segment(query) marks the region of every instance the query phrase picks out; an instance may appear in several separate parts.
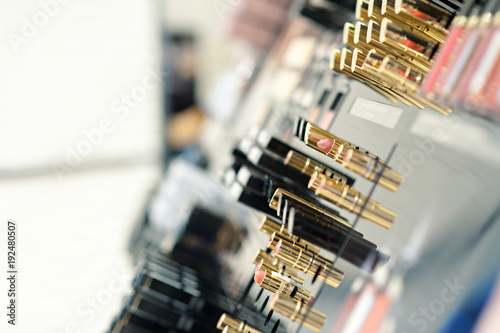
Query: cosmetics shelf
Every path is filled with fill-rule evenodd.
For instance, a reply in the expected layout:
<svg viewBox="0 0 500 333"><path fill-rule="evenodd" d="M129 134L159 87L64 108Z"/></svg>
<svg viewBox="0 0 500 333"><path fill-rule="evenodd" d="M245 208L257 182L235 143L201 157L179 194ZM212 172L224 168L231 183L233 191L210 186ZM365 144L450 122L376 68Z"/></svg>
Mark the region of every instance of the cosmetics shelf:
<svg viewBox="0 0 500 333"><path fill-rule="evenodd" d="M500 127L497 123L462 112L436 112L439 106L423 107L410 89L395 100L392 88L382 89L371 82L400 72L385 74L372 80L331 70L332 49L342 49L346 40L342 25L357 15L347 15L334 31L315 15L299 15L301 5L292 6L287 24L234 109L230 122L210 124L199 142L211 163L208 170L197 169L181 161L173 161L148 211L145 241L136 246L152 250L164 253L179 251L189 257L182 262L199 273L203 267L193 258L206 251L209 255L219 294L225 301L222 311L244 323L234 331L246 332L245 324L260 332L305 332L311 329L322 332L438 332L481 281L490 279L500 269L498 240L500 236ZM424 13L439 5L443 11L439 21L450 21L449 11L458 12L463 5L460 1L419 1L412 3ZM400 5L405 7L410 2L362 1L360 6ZM211 231L202 231L203 222L213 219L219 227ZM433 39L446 39L442 29L433 25ZM231 332L233 323L219 326ZM214 216L196 219L198 213ZM421 20L406 23L414 27Z"/></svg>
<svg viewBox="0 0 500 333"><path fill-rule="evenodd" d="M279 138L293 148L306 153L318 161L355 179L354 187L365 194L369 192L373 184L336 163L324 155L306 147L292 132L298 115L307 119L316 118L315 123L324 126L327 131L357 144L384 159L392 153L389 165L404 175L405 179L395 194L381 187L375 189L372 198L390 208L398 214L391 230L385 230L362 219L356 228L392 258L387 267L394 281L405 280L404 294L400 286L391 289L401 300L398 304L399 311L391 315L386 325L396 325L396 332L415 329L421 324L410 323L408 319L416 312L415 321L419 320L418 305L427 306L447 283L455 279L466 281L473 286L474 276L468 267L481 267L481 276L487 276L497 268L492 251L498 255L492 235L487 236L483 229L488 225L495 225L493 234L498 235L495 217L499 195L497 170L500 162L494 152L499 150L498 128L496 124L459 112L444 116L429 108L423 110L400 102L394 103L364 84L331 72L327 56L312 61L300 71L299 87L285 97L272 95L275 90L288 90L286 84L276 87L274 78L282 71L276 59L268 61L260 82L249 92L248 99L241 110L241 122L234 125L238 133L246 132L245 137L235 134L238 143L249 139L256 146L272 137ZM370 282L370 275L347 265L339 259L338 267L345 271L344 280L338 288L326 287L316 302L318 309L324 311L328 318L323 331L330 332L349 294L352 282L361 278ZM313 37L317 43L313 53L318 54L342 43L341 32L334 34L329 31L325 31ZM446 319L444 310L435 321L425 323L436 330ZM356 217L342 210L340 214L352 222ZM297 38L304 42L312 35L308 32ZM297 323L289 326L290 333L298 330ZM386 283L383 277L376 277L377 282ZM261 122L248 122L248 119L261 119ZM263 114L255 115L256 110L265 110ZM431 277L436 277L438 283L430 282ZM486 237L485 241L478 241L476 237ZM484 262L476 260L484 255ZM432 290L422 292L426 287Z"/></svg>

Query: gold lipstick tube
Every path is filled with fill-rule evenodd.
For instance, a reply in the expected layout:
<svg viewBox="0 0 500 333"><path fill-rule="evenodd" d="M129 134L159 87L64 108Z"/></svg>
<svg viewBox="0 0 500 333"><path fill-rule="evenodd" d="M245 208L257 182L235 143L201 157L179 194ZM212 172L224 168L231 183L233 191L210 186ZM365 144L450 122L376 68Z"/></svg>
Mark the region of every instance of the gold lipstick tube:
<svg viewBox="0 0 500 333"><path fill-rule="evenodd" d="M362 69L366 69L370 73L384 79L388 84L404 92L413 94L418 92L420 84L423 80L424 76L419 73L414 71L410 68L403 65L394 60L389 56L383 56L375 50L371 50L366 56Z"/></svg>
<svg viewBox="0 0 500 333"><path fill-rule="evenodd" d="M252 259L252 263L258 265L260 265L259 268L262 267L262 269L268 269L272 268L272 270L276 270L273 268L278 267L278 266L280 262L275 258L271 255L262 250L258 249L255 253ZM256 271L258 270L256 267Z"/></svg>
<svg viewBox="0 0 500 333"><path fill-rule="evenodd" d="M279 222L267 216L264 216L261 221L260 225L259 226L259 230L265 233L270 235L275 232L279 233L283 233L290 234L290 233L285 226L285 224Z"/></svg>
<svg viewBox="0 0 500 333"><path fill-rule="evenodd" d="M336 49L332 51L332 55L330 58L330 66L333 71L343 74L353 79L360 81L365 84L366 84L392 101L396 103L398 99L396 99L386 90L381 88L375 84L370 78L365 76L361 73L353 72L348 64L346 64L342 55L342 51Z"/></svg>
<svg viewBox="0 0 500 333"><path fill-rule="evenodd" d="M347 22L344 24L343 33L343 44L353 47L355 47L354 44L354 32L355 28L353 24L349 22Z"/></svg>
<svg viewBox="0 0 500 333"><path fill-rule="evenodd" d="M364 46L365 49L371 49L375 47L379 48L378 47L378 45L369 45L367 42L368 26L363 22L359 21L355 23L354 32L354 38L355 48L361 48L358 46Z"/></svg>
<svg viewBox="0 0 500 333"><path fill-rule="evenodd" d="M351 47L356 48L356 47L362 50L366 53L372 48L366 43L357 43L355 33L356 35L356 30L354 25L348 22L346 22L344 26L343 33L343 44L344 44Z"/></svg>
<svg viewBox="0 0 500 333"><path fill-rule="evenodd" d="M272 310L288 317L293 321L303 323L303 325L312 330L319 332L322 328L326 320L326 315L308 306L302 302L298 302L291 298L279 293L275 293L269 304Z"/></svg>
<svg viewBox="0 0 500 333"><path fill-rule="evenodd" d="M417 28L414 21L410 20L406 17L401 17L393 12L391 15L387 14L386 5L379 1L375 2L368 0L360 6L360 19L367 22L372 18L376 23L381 24L383 17L387 18L391 23L398 26L403 30L411 33L422 40L433 43L442 43L445 41L447 32L445 30L445 34L443 38L443 31L438 29L440 31L434 31L436 29L428 30L424 27ZM366 4L368 1L368 7Z"/></svg>
<svg viewBox="0 0 500 333"><path fill-rule="evenodd" d="M370 20L366 26L360 22L357 23L355 29L355 43L356 41L356 35L358 31L361 36L365 35L365 40L368 45L384 54L392 56L405 65L413 68L423 74L428 73L431 67L430 61L424 57L423 58L419 52L417 56L412 52L407 53L405 47L397 49L389 45L391 43L384 43L385 40L381 40L380 27L374 20ZM355 45L361 44L359 42Z"/></svg>
<svg viewBox="0 0 500 333"><path fill-rule="evenodd" d="M422 109L429 106L446 116L452 112L450 108L438 106L426 100L414 92L406 92L385 82L388 78L382 77L377 73L365 69L361 69L362 66L353 66L358 61L355 54L350 66L346 64L346 54L349 55L350 51L345 48L340 55L340 63L339 60L339 50L333 53L331 59L331 66L333 70L345 74L366 84L392 101L398 100L407 105L414 105ZM396 50L380 43L380 29L374 29L375 25L377 20L369 20L369 25L373 30L367 31L370 28L358 21L355 27L354 43L362 52L369 48L374 48L380 52L398 59L397 62L406 67L411 69L415 72L414 77L421 76L429 71L431 65L429 61L422 57L416 58L416 54L411 51L404 53L406 46L402 45ZM357 1L357 16L362 15L366 12L366 2ZM384 19L386 27L391 21L386 18L382 17L378 20L381 24ZM422 39L418 33L414 33L415 36ZM350 67L352 74L348 73L349 68L346 67ZM378 38L373 38L372 34ZM383 41L388 39L383 37ZM427 42L430 40L423 38ZM413 29L408 30L415 32Z"/></svg>
<svg viewBox="0 0 500 333"><path fill-rule="evenodd" d="M289 277L295 281L300 284L304 284L304 280L297 276L299 271L297 268L291 267L283 263L278 259L267 253L261 250L258 250L252 259L252 263L256 264L256 271L261 270L275 271L288 277Z"/></svg>
<svg viewBox="0 0 500 333"><path fill-rule="evenodd" d="M366 58L366 53L362 51L362 50L358 48L354 48L351 54L351 65L350 67L352 72L353 68L356 68L358 63L364 63L364 62ZM347 59L347 54L344 58L344 63Z"/></svg>
<svg viewBox="0 0 500 333"><path fill-rule="evenodd" d="M298 237L292 236L294 237L291 237L284 234L274 233L273 234L275 239L280 240L286 241L287 243L292 244L293 247L303 249L304 251L308 251L312 252L319 253L320 249L317 247L311 245L307 242L302 240L298 242L298 241L294 240Z"/></svg>
<svg viewBox="0 0 500 333"><path fill-rule="evenodd" d="M303 289L299 286L293 284L291 280L286 281L286 277L273 274L269 271L261 270L255 274L255 281L263 288L274 293L278 292L290 297L297 301L302 301L308 304L311 299L311 293L308 291Z"/></svg>
<svg viewBox="0 0 500 333"><path fill-rule="evenodd" d="M268 216L264 216L258 229L269 235L271 235L274 233L285 236L291 239L291 241L301 244L301 246L306 247L306 246L313 251L319 252L319 248L312 244L308 243L308 242L293 235L288 230L283 223L279 223L273 219L269 218ZM266 259L273 258L272 256L264 252L262 252L270 257L264 258L261 259Z"/></svg>
<svg viewBox="0 0 500 333"><path fill-rule="evenodd" d="M379 81L383 85L396 92L421 109L429 106L446 115L452 112L450 108L443 108L431 103L417 94L419 86L409 80L405 81L401 74L396 72L388 73L388 70L383 71L379 69L385 58L379 54L378 55L376 50L372 49L366 57L365 62L361 65L360 70L364 71L366 74L372 76L374 79ZM394 59L390 57L388 58L394 60Z"/></svg>
<svg viewBox="0 0 500 333"><path fill-rule="evenodd" d="M234 329L238 330L240 325L242 322L233 318L227 314L223 313L225 314L222 314L218 321L217 326L218 329L222 329L227 326L228 326L232 329Z"/></svg>
<svg viewBox="0 0 500 333"><path fill-rule="evenodd" d="M332 158L336 159L335 153L337 149L340 145L344 145L344 147L352 147L365 153L376 158L376 156L370 154L366 151L358 147L354 146L349 142L339 138L332 134L323 130L312 124L308 122L306 126L304 143L310 147L315 149ZM334 141L334 144L330 150L326 152L320 149L316 144L323 139L328 139Z"/></svg>
<svg viewBox="0 0 500 333"><path fill-rule="evenodd" d="M321 152L326 155L333 158L335 153L336 149L339 145L345 143L340 139L335 136L316 127L306 129L307 133L304 139L306 145L316 150ZM330 139L333 143L329 151L327 153L318 147L318 142L324 139ZM309 122L306 126L310 126Z"/></svg>
<svg viewBox="0 0 500 333"><path fill-rule="evenodd" d="M329 60L329 64L330 70L331 70L340 74L342 73L342 71L339 66L340 61L341 51L337 49L333 49Z"/></svg>
<svg viewBox="0 0 500 333"><path fill-rule="evenodd" d="M339 174L328 167L297 152L293 150L290 150L287 155L284 161L284 165L290 166L304 174L310 176L315 172L324 173L327 177L338 180L344 183L348 182L345 176Z"/></svg>
<svg viewBox="0 0 500 333"><path fill-rule="evenodd" d="M346 48L343 48L341 53L340 62L340 67L343 72L349 72L356 76L355 78L359 80L364 83L368 81L371 83L371 87L377 87L377 91L382 90L387 94L390 94L395 100L393 102L399 101L408 106L412 105L413 103L406 95L386 84L375 76L361 70L359 66L352 66L360 60L364 59L366 56L358 49L356 49L352 52ZM337 153L336 153L333 158L336 159ZM337 146L337 148L344 145L343 144Z"/></svg>
<svg viewBox="0 0 500 333"><path fill-rule="evenodd" d="M351 71L351 67L344 63L341 63L342 68L341 72L347 76L357 80L365 84L394 103L396 103L399 101L407 105L412 105L408 102L401 97L389 89L378 84L369 77L358 71Z"/></svg>
<svg viewBox="0 0 500 333"><path fill-rule="evenodd" d="M355 10L355 15L356 19L362 21L367 22L370 20L370 16L368 12L369 6L369 0L357 0Z"/></svg>
<svg viewBox="0 0 500 333"><path fill-rule="evenodd" d="M376 68L365 65L361 69L367 74L382 82L381 84L399 95L412 104L421 109L425 109L426 107L430 107L442 114L446 116L452 113L452 109L446 106L440 106L430 102L426 98L421 96L416 92L418 88L408 80L407 82L403 79L401 74L393 72L389 73L388 71L380 71ZM396 87L395 83L403 83L403 86Z"/></svg>
<svg viewBox="0 0 500 333"><path fill-rule="evenodd" d="M412 87L416 88L418 91L425 77L420 71L416 71L397 60L389 56L385 56L379 68L379 72L387 71L390 73L394 73L393 78L393 82L395 82L400 86L410 83Z"/></svg>
<svg viewBox="0 0 500 333"><path fill-rule="evenodd" d="M414 17L418 15L422 20L430 22L440 27L445 28L451 20L453 16L453 13L431 2L422 0L409 0L389 0L388 3L393 7L396 14L399 14L402 10Z"/></svg>
<svg viewBox="0 0 500 333"><path fill-rule="evenodd" d="M412 34L402 29L398 26L389 22L387 18L381 20L379 35L379 42L402 53L419 60L429 60L434 49L438 43L431 43L418 38Z"/></svg>
<svg viewBox="0 0 500 333"><path fill-rule="evenodd" d="M403 93L409 96L409 100L412 100L415 105L421 108L428 106L445 115L449 115L452 111L452 109L445 106L443 107L430 102L423 97L418 95L420 88L420 83L424 77L416 72L412 72L411 69L400 64L392 58L388 56L384 56L377 54L376 50L371 50L366 57L361 69L367 73L392 86ZM419 106L420 103L423 107Z"/></svg>
<svg viewBox="0 0 500 333"><path fill-rule="evenodd" d="M371 81L364 77L356 73L354 73L349 70L340 69L341 51L339 50L333 50L332 55L330 58L330 66L331 70L335 71L335 72L343 74L353 79L355 79L365 84L385 97L391 101L391 102L396 103L399 99L393 95L393 93L384 89L383 89L376 85Z"/></svg>
<svg viewBox="0 0 500 333"><path fill-rule="evenodd" d="M383 15L389 18L396 17L400 18L400 20L412 25L415 30L425 32L434 39L437 43L443 43L446 39L448 32L446 28L442 25L434 21L427 21L415 16L407 11L401 10L396 13L396 9L393 5L389 4L387 0L381 0L385 4L381 7L384 8ZM370 0L373 1L380 1L378 0Z"/></svg>
<svg viewBox="0 0 500 333"><path fill-rule="evenodd" d="M330 59L330 61L329 65L331 70L336 72L338 73L342 73L342 71L339 66L340 62L341 51L337 49L333 49L329 61Z"/></svg>
<svg viewBox="0 0 500 333"><path fill-rule="evenodd" d="M341 144L337 150L336 155L336 160L337 162L342 164L346 155L346 151L343 147L345 146Z"/></svg>
<svg viewBox="0 0 500 333"><path fill-rule="evenodd" d="M382 16L386 17L404 30L409 32L414 31L419 31L430 37L435 41L439 43L444 43L448 33L446 29L431 22L425 21L404 11L396 13L394 7L387 3L387 0L370 0L369 4L368 13L369 17L376 16Z"/></svg>
<svg viewBox="0 0 500 333"><path fill-rule="evenodd" d="M384 207L379 203L371 199L369 199L358 191L336 181L327 178L320 174L316 173L312 176L307 188L314 190L316 195L329 201L338 206L364 218L384 228L389 229L392 225L396 216L396 213Z"/></svg>
<svg viewBox="0 0 500 333"><path fill-rule="evenodd" d="M337 137L330 133L323 130L308 122L306 125L306 130L304 140L305 144L310 147L334 159L335 153L337 148L342 144L346 145L349 143ZM319 149L318 142L324 139L332 140L333 144L328 152L326 152L320 148Z"/></svg>
<svg viewBox="0 0 500 333"><path fill-rule="evenodd" d="M223 330L226 326L230 328L227 330L236 330L237 332L252 333L262 333L262 332L248 325L243 321L238 320L233 318L227 314L225 313L223 314L222 314L217 324L217 328L221 330Z"/></svg>
<svg viewBox="0 0 500 333"><path fill-rule="evenodd" d="M293 267L296 267L304 273L312 277L325 282L331 286L336 288L342 281L344 276L344 272L338 269L333 267L333 261L332 261L317 253L295 246L285 240L276 238L276 234L272 234L267 247L273 250L273 255L282 261Z"/></svg>
<svg viewBox="0 0 500 333"><path fill-rule="evenodd" d="M378 75L378 73L373 73L373 71L369 71L364 68L364 61L360 63L360 60L365 59L366 61L366 55L360 56L360 51L351 52L351 51L345 48L342 51L342 60L347 59L344 61L351 61L351 63L356 63L356 66L351 68L353 71L370 79L374 84L383 89L391 93L400 101L406 105L414 105L422 109L426 107L426 104L421 103L411 96L390 84ZM376 51L372 49L369 53Z"/></svg>
<svg viewBox="0 0 500 333"><path fill-rule="evenodd" d="M358 174L363 175L363 177L371 181L375 181L378 176L378 184L390 190L395 191L399 188L403 180L403 175L395 171L378 160L374 160L369 156L353 149L348 149L346 153L346 157L344 158L343 165L348 169Z"/></svg>
<svg viewBox="0 0 500 333"><path fill-rule="evenodd" d="M256 262L253 261L256 265L255 273L260 270L264 270L272 272L276 272L290 278L296 282L300 284L304 284L304 280L292 274L292 270L298 272L298 269L294 268L291 268L280 261L276 258L273 258L277 265L272 264L272 261L267 261L269 260L262 259ZM281 264L281 266L278 265Z"/></svg>
<svg viewBox="0 0 500 333"><path fill-rule="evenodd" d="M341 55L341 63L340 65L342 69L350 70L354 73L360 76L364 75L367 80L378 86L379 89L383 89L388 94L390 94L398 100L407 106L414 105L421 108L425 108L426 105L420 103L413 98L395 88L394 86L382 81L378 78L368 72L364 72L361 68L366 58L366 54L360 48L355 48L352 52L346 48L343 48Z"/></svg>
<svg viewBox="0 0 500 333"><path fill-rule="evenodd" d="M228 326L225 326L222 331L222 333L240 333L239 331Z"/></svg>
<svg viewBox="0 0 500 333"><path fill-rule="evenodd" d="M316 213L317 217L323 219L334 220L350 228L352 227L345 219L328 211L305 200L285 190L278 188L273 195L269 203L269 207L275 210L278 210L280 196L283 196L284 200L287 200L296 206L303 207L307 211L313 211Z"/></svg>

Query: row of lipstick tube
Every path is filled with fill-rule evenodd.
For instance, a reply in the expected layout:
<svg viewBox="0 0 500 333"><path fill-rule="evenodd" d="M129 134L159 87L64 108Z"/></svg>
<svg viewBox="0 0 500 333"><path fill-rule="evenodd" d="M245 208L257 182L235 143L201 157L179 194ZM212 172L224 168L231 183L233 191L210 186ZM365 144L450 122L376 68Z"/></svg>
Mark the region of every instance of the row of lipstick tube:
<svg viewBox="0 0 500 333"><path fill-rule="evenodd" d="M255 265L254 281L262 288L275 294L269 304L271 310L270 314L275 311L315 331L320 331L326 320L326 315L313 308L314 298L304 286L304 280L298 273L304 274L312 278L312 283L319 280L335 288L339 286L344 277L344 272L336 267L335 261L321 254L320 250L325 250L367 271L371 272L387 262L388 257L377 250L377 246L364 239L362 234L354 230L347 220L335 213L304 198L281 188L277 188L269 199L269 208L275 211L276 217L264 216L259 229L270 236L266 250L257 250L252 261ZM385 228L390 228L395 218L396 214L346 184L344 178L329 167L297 151L290 149L283 160L283 165L309 177L309 183L302 186L320 198L338 207L349 211ZM349 142L319 128L299 117L295 127L295 135L308 146L340 163L348 169L392 191L397 191L404 178L388 166L386 162ZM220 323L219 329L231 332L231 325ZM241 326L232 328L240 332Z"/></svg>
<svg viewBox="0 0 500 333"><path fill-rule="evenodd" d="M452 113L452 108L439 102L427 95L421 93L421 88L434 63L433 59L440 45L448 38L448 27L455 13L454 9L447 8L441 3L420 0L416 1L358 0L356 6L356 17L359 21L355 24L346 23L343 32L343 43L347 46L340 50L332 50L330 68L335 72L344 74L367 85L394 102L399 101L407 105L413 105L421 109L430 107L445 115Z"/></svg>

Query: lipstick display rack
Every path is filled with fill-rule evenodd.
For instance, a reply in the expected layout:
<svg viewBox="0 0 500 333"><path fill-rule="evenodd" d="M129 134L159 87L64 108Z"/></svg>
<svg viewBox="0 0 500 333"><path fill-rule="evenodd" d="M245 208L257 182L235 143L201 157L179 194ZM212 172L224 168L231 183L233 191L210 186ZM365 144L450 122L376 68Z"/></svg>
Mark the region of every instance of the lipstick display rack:
<svg viewBox="0 0 500 333"><path fill-rule="evenodd" d="M390 29L425 24L427 30L418 34L420 40L439 40L430 52L438 51L446 38L446 26L464 5L456 1L361 1L336 8L346 15L333 14L327 3L317 12L309 1L291 7L287 21L274 46L254 72L228 122L211 124L199 142L210 163L205 171L179 159L171 163L130 246L138 267L133 294L124 301L123 310L112 324L111 332L209 332L395 332L438 331L465 297L464 289L454 294L456 301L447 303L438 297L454 283L472 290L475 284L498 271L500 263L498 208L500 193L500 127L493 121L456 110L443 112L442 105L421 104L419 94L411 89L416 82L412 72L389 66L385 72L361 66L354 71L336 70L335 61L352 64L367 58L369 50L355 52L348 35L356 32L355 19L382 8L390 12ZM376 58L385 64L393 64L394 54ZM157 292L168 280L178 287ZM415 46L400 36L398 41L407 46ZM429 308L433 319L418 311ZM329 9L335 24L327 26ZM432 59L412 66L416 71ZM431 17L429 10L443 14Z"/></svg>

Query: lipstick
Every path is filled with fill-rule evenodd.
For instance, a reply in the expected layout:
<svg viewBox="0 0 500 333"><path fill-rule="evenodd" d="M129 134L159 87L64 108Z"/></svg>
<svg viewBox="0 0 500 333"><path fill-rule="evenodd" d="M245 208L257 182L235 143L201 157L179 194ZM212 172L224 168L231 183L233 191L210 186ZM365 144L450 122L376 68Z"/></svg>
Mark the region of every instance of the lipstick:
<svg viewBox="0 0 500 333"><path fill-rule="evenodd" d="M358 48L366 53L371 49L370 45L364 42L360 42L360 37L358 32L358 36L356 36L356 30L355 25L351 24L353 23L346 22L344 26L343 33L343 44L344 44L353 48Z"/></svg>
<svg viewBox="0 0 500 333"><path fill-rule="evenodd" d="M433 43L423 40L393 24L385 17L380 23L379 42L387 46L416 59L429 60L434 49L438 43Z"/></svg>
<svg viewBox="0 0 500 333"><path fill-rule="evenodd" d="M370 87L377 87L378 91L383 90L385 94L388 94L396 98L396 101L399 101L404 104L409 106L416 103L405 94L399 91L392 86L383 81L374 75L369 73L362 68L367 55L357 48L352 51L344 47L342 50L340 58L340 68L344 71L348 71L356 75L361 82L370 82Z"/></svg>
<svg viewBox="0 0 500 333"><path fill-rule="evenodd" d="M369 0L357 0L356 3L355 11L355 15L356 19L362 21L367 22L371 19L371 15L368 14L369 2Z"/></svg>
<svg viewBox="0 0 500 333"><path fill-rule="evenodd" d="M332 179L334 179L346 184L348 184L349 180L347 177L320 163L312 159L293 150L290 150L285 159L284 164L293 168L310 177L314 172L319 172Z"/></svg>
<svg viewBox="0 0 500 333"><path fill-rule="evenodd" d="M225 326L222 330L222 333L240 333L240 331L229 326Z"/></svg>
<svg viewBox="0 0 500 333"><path fill-rule="evenodd" d="M407 94L399 90L375 73L368 71L364 68L364 63L367 55L358 49L351 51L346 48L343 48L341 54L340 67L349 70L361 77L365 79L361 81L368 80L379 89L383 89L386 93L390 94L399 101L408 106L415 105L420 108L424 108L424 105L417 102ZM375 50L371 49L368 54L369 54Z"/></svg>
<svg viewBox="0 0 500 333"><path fill-rule="evenodd" d="M352 171L363 176L365 178L371 181L375 181L382 186L393 191L397 191L403 180L403 176L389 167L381 161L350 147L346 152L342 162L343 166ZM339 148L344 151L343 147Z"/></svg>
<svg viewBox="0 0 500 333"><path fill-rule="evenodd" d="M269 207L277 211L278 217L283 217L283 213L286 213L285 206L296 207L298 215L310 218L317 221L325 221L331 223L336 223L343 226L345 228L351 228L351 226L347 220L331 212L331 210L324 206L319 206L311 203L291 193L280 188L278 188L274 193L269 203Z"/></svg>
<svg viewBox="0 0 500 333"><path fill-rule="evenodd" d="M382 20L380 25L373 20L368 21L368 25L364 25L360 22L356 23L355 33L360 35L359 39L364 38L366 43L387 55L395 57L400 61L404 61L404 64L414 68L422 73L427 73L431 66L428 56L409 47L402 43L400 38L395 40L389 29L392 28L394 29L394 25L390 24L386 17ZM413 35L411 38L416 39Z"/></svg>
<svg viewBox="0 0 500 333"><path fill-rule="evenodd" d="M265 171L274 177L280 179L287 179L291 180L295 183L302 184L304 183L304 176L295 170L290 168L283 168L283 161L278 159L273 156L269 154L264 153L262 149L257 146L251 146L246 155L246 157L252 164Z"/></svg>
<svg viewBox="0 0 500 333"><path fill-rule="evenodd" d="M376 245L364 239L362 234L355 231L353 232L335 224L331 223L320 223L297 215L289 211L287 219L287 224L293 226L293 236L286 233L276 233L276 237L303 248L319 253L319 247L336 255L350 263L369 272L373 271L379 264L383 264L388 261L389 257L378 251ZM342 252L340 251L345 242L346 244Z"/></svg>
<svg viewBox="0 0 500 333"><path fill-rule="evenodd" d="M400 14L402 12L406 13L414 17L446 29L453 18L454 12L451 8L446 9L442 6L436 4L430 1L420 0L388 0L388 2L394 9L396 14Z"/></svg>
<svg viewBox="0 0 500 333"><path fill-rule="evenodd" d="M371 181L375 181L382 186L390 190L396 191L403 180L403 176L390 168L384 161L373 155L366 152L358 147L354 147L352 144L316 127L312 124L300 118L297 123L299 138L304 141L307 145L343 164L343 166ZM332 142L330 149L321 149L317 144L320 140L328 140ZM334 142L342 142L337 146ZM315 148L312 142L316 142Z"/></svg>
<svg viewBox="0 0 500 333"><path fill-rule="evenodd" d="M345 68L344 64L341 59L342 51L334 49L330 58L330 69L337 73L343 74L350 78L355 79L365 84L389 100L395 103L401 98L392 92L385 89L383 89L376 85L368 78L363 75L351 70L350 68Z"/></svg>
<svg viewBox="0 0 500 333"><path fill-rule="evenodd" d="M285 235L291 239L294 242L300 243L303 247L307 247L314 251L319 252L319 248L318 248L311 244L293 235L286 227L285 223L280 223L275 220L265 216L263 218L259 227L259 230L269 235L276 233L280 235ZM277 211L282 212L281 206L284 202L282 201L278 203ZM263 259L269 259L269 257L263 257ZM268 254L265 254L272 258L274 258Z"/></svg>
<svg viewBox="0 0 500 333"><path fill-rule="evenodd" d="M412 100L414 104L421 108L420 104L424 106L428 106L441 113L448 116L453 110L446 106L440 106L418 95L419 88L423 77L420 73L412 72L411 68L407 67L396 61L389 56L384 56L380 54L375 50L371 50L366 56L365 60L361 69L373 76L377 78L401 92L405 94L406 98Z"/></svg>
<svg viewBox="0 0 500 333"><path fill-rule="evenodd" d="M225 328L226 326L230 328L228 329L235 330L238 332L253 333L262 333L262 332L248 325L245 321L241 321L230 316L226 313L225 313L223 314L222 314L217 324L217 328L221 330Z"/></svg>
<svg viewBox="0 0 500 333"><path fill-rule="evenodd" d="M415 30L424 33L439 43L443 43L445 40L447 35L447 31L445 27L434 21L429 21L415 16L403 10L396 11L398 10L386 0L370 0L368 12L369 15L380 13L382 16L386 17L392 21L401 22L401 26L405 25L411 27L410 31Z"/></svg>
<svg viewBox="0 0 500 333"><path fill-rule="evenodd" d="M260 270L255 273L254 280L261 287L265 289L274 293L277 292L290 297L296 301L308 303L311 299L311 293L308 291L303 289L301 286L291 279L287 277L276 272L268 271L264 270Z"/></svg>
<svg viewBox="0 0 500 333"><path fill-rule="evenodd" d="M379 26L385 17L391 23L399 27L404 31L412 34L422 40L433 43L439 43L443 42L446 35L446 30L441 28L435 28L428 29L425 22L418 20L414 20L405 15L401 16L395 13L393 8L387 4L387 1L382 1L358 0L358 4L356 14L357 19L367 23L371 20L374 20Z"/></svg>
<svg viewBox="0 0 500 333"><path fill-rule="evenodd" d="M413 70L410 68L399 63L389 56L385 56L375 50L371 50L366 56L362 69L365 70L371 74L380 78L385 82L403 92L410 94L416 93L419 89L419 85L423 78L422 74Z"/></svg>
<svg viewBox="0 0 500 333"><path fill-rule="evenodd" d="M252 259L252 263L256 264L256 272L260 270L274 271L290 278L300 284L304 284L304 280L297 276L299 271L298 269L287 265L271 255L261 250L258 250Z"/></svg>
<svg viewBox="0 0 500 333"><path fill-rule="evenodd" d="M315 191L316 195L338 206L364 218L384 228L389 229L392 225L396 216L396 213L384 207L379 203L366 197L359 192L346 185L334 180L328 179L323 175L316 173L312 177L307 187Z"/></svg>
<svg viewBox="0 0 500 333"><path fill-rule="evenodd" d="M273 249L273 255L284 262L293 267L297 267L302 272L318 280L325 282L331 286L338 287L344 276L344 272L332 266L334 262L315 252L301 248L283 239L279 239L279 235L273 234L268 243L268 248Z"/></svg>
<svg viewBox="0 0 500 333"><path fill-rule="evenodd" d="M297 170L297 166L288 164L289 160L298 161L298 163L304 163L300 169L301 170L307 165L314 166L315 171L318 171L324 173L330 177L336 179L341 180L351 186L355 180L351 177L331 167L325 165L306 154L302 151L298 150L283 142L273 137L269 137L264 131L261 131L257 138L258 144L265 147L266 151L279 156L279 158L284 160L284 164L288 166L293 167ZM308 176L311 176L306 172L302 172L300 173L304 173ZM310 166L306 168L310 171ZM295 155L297 159L294 158Z"/></svg>
<svg viewBox="0 0 500 333"><path fill-rule="evenodd" d="M293 235L289 235L281 233L274 232L270 235L272 236L276 239L285 241L293 246L293 247L307 251L319 253L320 249L316 246L312 245L308 242L301 239Z"/></svg>
<svg viewBox="0 0 500 333"><path fill-rule="evenodd" d="M196 331L206 329L206 326L211 326L215 324L215 321L208 325L204 324L208 320L202 314L191 310L191 311L178 307L175 302L164 302L141 292L130 297L128 301L128 306L131 311L139 313L147 313L152 320L160 323L166 326L174 327L186 331Z"/></svg>
<svg viewBox="0 0 500 333"><path fill-rule="evenodd" d="M364 77L362 81L367 80L377 87L379 90L383 90L385 93L390 94L399 101L408 106L414 104L421 108L425 108L425 105L419 106L411 97L392 86L375 75L372 74L363 69L363 65L366 55L358 49L350 50L346 48L342 48L341 54L340 67L344 70L351 71L360 77Z"/></svg>
<svg viewBox="0 0 500 333"><path fill-rule="evenodd" d="M377 72L373 70L369 70L365 67L366 55L361 52L357 49L351 52L351 51L343 47L342 52L341 65L342 67L344 62L349 61L352 63L352 70L368 78L381 89L391 93L394 96L402 103L409 106L414 105L422 110L427 105L418 101L412 96L407 93L402 91L396 87L392 83L388 81ZM368 54L376 51L372 49Z"/></svg>
<svg viewBox="0 0 500 333"><path fill-rule="evenodd" d="M396 59L401 63L423 74L429 71L431 65L429 61L423 58L416 58L410 53L406 52L406 48L393 48L389 46L386 40L380 41L380 26L372 20L370 20L367 25L362 22L357 22L355 28L355 42L358 49L360 45L365 47L360 49L365 55L369 53L370 50L367 51L363 50L368 48L375 49L383 54L388 55ZM362 66L362 64L357 64L358 68ZM352 66L354 69L354 61Z"/></svg>
<svg viewBox="0 0 500 333"><path fill-rule="evenodd" d="M300 133L299 138L308 146L336 160L339 157L336 154L337 149L340 145L344 145L344 147L355 147L355 146L348 142L328 132L323 130L309 122L301 118L299 118L296 126L302 129L298 131ZM356 149L365 153L369 154L366 150L356 147ZM370 156L377 157L372 155Z"/></svg>
<svg viewBox="0 0 500 333"><path fill-rule="evenodd" d="M326 315L308 306L302 302L298 301L279 293L275 293L269 304L272 310L288 317L293 321L302 323L306 327L318 332L322 329L326 320Z"/></svg>

